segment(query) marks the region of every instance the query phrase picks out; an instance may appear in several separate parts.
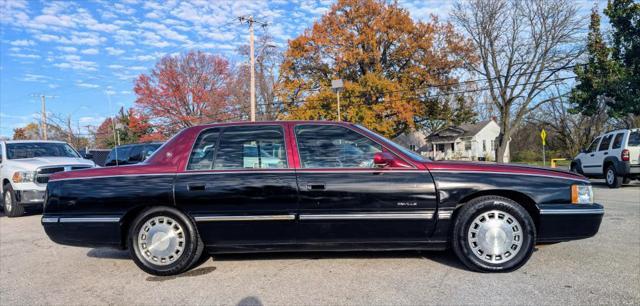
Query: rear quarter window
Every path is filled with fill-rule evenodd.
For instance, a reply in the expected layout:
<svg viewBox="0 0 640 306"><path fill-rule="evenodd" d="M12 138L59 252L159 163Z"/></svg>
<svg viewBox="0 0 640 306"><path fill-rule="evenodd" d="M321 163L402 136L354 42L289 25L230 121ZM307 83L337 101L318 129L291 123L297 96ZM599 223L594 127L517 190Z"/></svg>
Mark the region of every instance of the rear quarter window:
<svg viewBox="0 0 640 306"><path fill-rule="evenodd" d="M636 147L640 146L640 131L637 130L630 133L628 142L628 146L632 147Z"/></svg>

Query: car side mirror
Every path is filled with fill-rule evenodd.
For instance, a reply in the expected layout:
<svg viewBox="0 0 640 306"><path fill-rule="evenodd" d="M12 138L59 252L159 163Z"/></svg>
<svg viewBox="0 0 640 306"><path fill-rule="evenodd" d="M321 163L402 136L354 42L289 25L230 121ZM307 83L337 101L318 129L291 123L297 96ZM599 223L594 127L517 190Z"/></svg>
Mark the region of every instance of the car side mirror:
<svg viewBox="0 0 640 306"><path fill-rule="evenodd" d="M373 162L376 167L383 167L391 165L395 164L394 163L395 159L394 155L388 152L379 152L375 153L373 158Z"/></svg>
<svg viewBox="0 0 640 306"><path fill-rule="evenodd" d="M90 153L86 153L84 156L84 159L92 160L94 156L92 156L94 155Z"/></svg>

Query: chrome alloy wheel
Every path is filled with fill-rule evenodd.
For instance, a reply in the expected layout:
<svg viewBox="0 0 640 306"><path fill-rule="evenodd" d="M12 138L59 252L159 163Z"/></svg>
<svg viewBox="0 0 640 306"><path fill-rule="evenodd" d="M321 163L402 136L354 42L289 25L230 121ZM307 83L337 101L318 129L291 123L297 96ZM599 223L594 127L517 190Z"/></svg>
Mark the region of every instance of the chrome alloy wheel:
<svg viewBox="0 0 640 306"><path fill-rule="evenodd" d="M138 235L138 243L139 251L148 262L156 265L165 266L174 262L182 256L185 245L185 234L181 225L173 219L165 216L157 216L148 220L140 229Z"/></svg>
<svg viewBox="0 0 640 306"><path fill-rule="evenodd" d="M492 210L483 213L475 218L469 227L468 236L468 242L475 256L487 263L494 264L504 263L514 257L520 251L523 238L523 230L520 224L515 217L505 212L498 210Z"/></svg>
<svg viewBox="0 0 640 306"><path fill-rule="evenodd" d="M5 213L7 213L11 211L12 209L12 199L11 192L6 191L4 197L4 205Z"/></svg>
<svg viewBox="0 0 640 306"><path fill-rule="evenodd" d="M606 176L606 180L609 185L613 185L615 180L615 174L612 168L609 168L607 171Z"/></svg>

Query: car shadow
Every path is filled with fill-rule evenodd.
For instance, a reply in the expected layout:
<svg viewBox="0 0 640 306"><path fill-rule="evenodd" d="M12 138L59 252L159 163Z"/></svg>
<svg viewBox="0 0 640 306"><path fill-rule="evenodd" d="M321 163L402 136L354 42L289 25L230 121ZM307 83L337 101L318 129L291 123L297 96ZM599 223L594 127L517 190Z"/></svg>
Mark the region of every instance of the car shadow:
<svg viewBox="0 0 640 306"><path fill-rule="evenodd" d="M131 259L129 252L127 250L123 250L107 248L93 248L88 251L86 255L91 258L110 259L128 260Z"/></svg>

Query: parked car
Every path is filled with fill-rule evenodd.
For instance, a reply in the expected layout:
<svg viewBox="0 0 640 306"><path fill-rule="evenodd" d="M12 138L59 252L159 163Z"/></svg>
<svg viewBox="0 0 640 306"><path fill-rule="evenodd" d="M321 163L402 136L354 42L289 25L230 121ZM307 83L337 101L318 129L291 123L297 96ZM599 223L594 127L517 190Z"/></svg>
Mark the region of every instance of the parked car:
<svg viewBox="0 0 640 306"><path fill-rule="evenodd" d="M619 130L606 133L598 137L592 142L588 148L584 150L575 157L571 164L571 171L576 172L588 177L595 178L605 178L606 184L611 188L617 188L633 179L640 179L640 128L635 129Z"/></svg>
<svg viewBox="0 0 640 306"><path fill-rule="evenodd" d="M155 142L149 143L132 144L120 146L111 150L105 162L105 166L112 166L127 165L136 164L144 161L156 151L162 144L161 142Z"/></svg>
<svg viewBox="0 0 640 306"><path fill-rule="evenodd" d="M172 275L189 269L203 253L341 250L387 250L400 249L443 250L451 246L462 262L471 269L481 271L509 271L519 268L529 259L536 243L565 241L590 237L597 233L604 213L603 206L594 203L591 185L583 176L566 171L518 166L463 162L433 162L360 126L346 123L305 121L213 124L188 128L176 135L144 163L125 167L98 168L80 172L58 173L50 180L42 223L47 234L55 242L68 245L128 248L134 261L143 270L154 275ZM257 152L246 155L248 148Z"/></svg>
<svg viewBox="0 0 640 306"><path fill-rule="evenodd" d="M37 207L43 205L46 186L50 175L57 172L91 168L95 166L94 162L84 159L68 143L56 141L32 141L0 141L0 179L2 183L0 187L3 197L3 207L5 214L9 217L15 217L23 215L26 206Z"/></svg>

